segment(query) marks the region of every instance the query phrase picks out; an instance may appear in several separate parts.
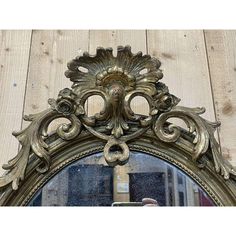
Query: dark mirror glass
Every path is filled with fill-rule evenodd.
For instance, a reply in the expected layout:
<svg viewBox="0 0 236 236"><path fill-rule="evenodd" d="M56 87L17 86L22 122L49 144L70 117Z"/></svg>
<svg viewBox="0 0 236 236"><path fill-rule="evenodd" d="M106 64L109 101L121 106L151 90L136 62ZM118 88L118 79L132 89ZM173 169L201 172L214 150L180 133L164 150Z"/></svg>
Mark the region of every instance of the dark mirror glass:
<svg viewBox="0 0 236 236"><path fill-rule="evenodd" d="M132 152L128 163L123 166L109 167L104 160L101 153L95 154L80 160L68 166L61 171L43 186L32 199L28 206L141 206L146 205L169 206L213 206L214 204L207 194L189 177L177 168L160 159L144 153Z"/></svg>

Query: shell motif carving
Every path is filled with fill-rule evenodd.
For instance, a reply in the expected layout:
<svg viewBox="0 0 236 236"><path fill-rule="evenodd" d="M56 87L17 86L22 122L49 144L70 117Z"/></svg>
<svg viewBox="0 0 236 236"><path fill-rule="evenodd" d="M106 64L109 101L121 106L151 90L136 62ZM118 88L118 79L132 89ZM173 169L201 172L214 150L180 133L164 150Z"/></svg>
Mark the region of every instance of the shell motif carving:
<svg viewBox="0 0 236 236"><path fill-rule="evenodd" d="M91 56L87 52L68 63L68 69L64 74L73 82L72 89L66 88L60 91L57 99L49 99L50 109L37 114L25 117L25 120L32 122L27 128L19 132L12 133L19 141L22 146L19 154L2 167L7 171L5 175L0 178L0 188L11 184L13 189L17 189L20 183L24 178L26 168L31 154L34 154L41 159L41 163L36 170L42 173L46 172L50 167L50 156L49 147L46 141L48 135L47 130L50 123L55 119L62 117L67 118L71 124L62 124L55 130L60 138L67 141L76 138L82 130L87 130L93 135L100 139L104 140L104 158L110 166L126 164L129 158L129 152L128 141L137 138L148 130L152 130L155 137L163 142L170 143L175 143L181 138L181 128L173 124L168 123L167 120L174 117L182 119L187 125L189 129L188 132L194 136L193 141L185 140L191 143L192 147L192 161L195 162L199 161L209 148L211 149L215 171L220 174L226 179L236 175L236 171L231 164L222 158L214 133L219 124L207 121L200 116L205 110L204 108L190 108L177 106L180 99L169 93L168 87L159 81L164 77L160 68L161 63L157 59L141 53L133 54L130 47L125 47L118 47L116 57L114 56L111 48L98 48L95 56ZM87 115L85 109L85 104L88 98L94 95L98 95L102 97L105 105L102 111L92 116ZM131 101L136 96L141 96L145 98L149 105L149 115L145 116L134 113L131 108Z"/></svg>

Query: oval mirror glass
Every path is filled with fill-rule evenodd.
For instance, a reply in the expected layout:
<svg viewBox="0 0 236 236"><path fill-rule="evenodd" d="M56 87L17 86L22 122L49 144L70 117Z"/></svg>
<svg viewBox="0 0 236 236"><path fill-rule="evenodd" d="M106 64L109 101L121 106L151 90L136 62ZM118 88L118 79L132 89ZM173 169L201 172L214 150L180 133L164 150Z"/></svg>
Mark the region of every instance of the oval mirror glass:
<svg viewBox="0 0 236 236"><path fill-rule="evenodd" d="M123 166L109 167L102 157L103 153L98 153L84 158L69 165L62 170L50 180L37 192L28 205L31 206L142 206L146 205L165 206L214 206L213 202L200 186L193 181L190 177L174 166L156 157L144 153L136 152L131 152L129 162Z"/></svg>

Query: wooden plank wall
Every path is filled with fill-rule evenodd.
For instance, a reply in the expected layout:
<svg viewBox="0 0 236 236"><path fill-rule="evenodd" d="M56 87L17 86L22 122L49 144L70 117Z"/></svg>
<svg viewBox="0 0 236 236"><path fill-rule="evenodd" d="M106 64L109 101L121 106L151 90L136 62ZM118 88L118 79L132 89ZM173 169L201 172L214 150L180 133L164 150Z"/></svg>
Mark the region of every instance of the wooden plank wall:
<svg viewBox="0 0 236 236"><path fill-rule="evenodd" d="M1 128L0 143L0 166L16 155L19 144L11 134L12 130L19 130L28 124L22 121L23 114L35 113L48 107L47 100L51 97L56 97L60 89L70 86L70 81L64 77L67 62L84 51L94 54L97 46L110 47L115 48L119 45L131 45L133 52L142 51L160 59L162 63L161 69L164 73L163 82L168 85L170 92L181 98L181 105L193 107L198 106L206 106L207 112L203 115L208 119L221 121L222 125L219 131L219 139L223 155L236 166L236 97L235 93L236 87L236 31L211 31L193 30L189 31L175 30L168 31L162 30L85 30L53 30L47 31L38 30L34 31L0 31L0 124ZM136 112L144 113L148 112L145 101L139 98L134 102L133 107ZM101 101L94 99L89 99L88 112L93 113L100 109Z"/></svg>
<svg viewBox="0 0 236 236"><path fill-rule="evenodd" d="M0 141L0 167L9 160L15 156L18 150L18 141L11 135L12 131L21 129L23 111L24 105L29 58L30 49L31 41L31 31L1 31L0 34L0 126L1 130ZM2 168L1 171L2 174Z"/></svg>
<svg viewBox="0 0 236 236"><path fill-rule="evenodd" d="M211 75L211 80L213 96L216 113L217 120L221 121L221 126L219 130L220 140L222 153L224 157L231 161L234 166L236 166L236 31L205 31L205 38L208 58L210 77Z"/></svg>

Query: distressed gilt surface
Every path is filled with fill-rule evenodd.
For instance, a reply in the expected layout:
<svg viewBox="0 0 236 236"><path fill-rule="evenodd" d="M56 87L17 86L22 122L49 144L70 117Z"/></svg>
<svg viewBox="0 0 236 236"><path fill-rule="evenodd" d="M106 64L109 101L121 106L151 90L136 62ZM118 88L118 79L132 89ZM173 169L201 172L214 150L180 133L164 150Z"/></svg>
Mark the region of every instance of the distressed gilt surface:
<svg viewBox="0 0 236 236"><path fill-rule="evenodd" d="M102 47L110 47L115 48L120 45L131 45L132 47L132 51L138 53L136 52L141 51L144 53L148 52L147 51L146 46L146 34L145 30L91 30L89 34L89 52L90 54L94 54L96 53L96 49L98 45ZM148 108L144 100L140 98L136 98L133 105L134 110L138 113L147 114L148 112ZM97 96L96 99L90 99L89 102L88 112L92 114L93 114L99 111L101 106L101 100L97 99Z"/></svg>
<svg viewBox="0 0 236 236"><path fill-rule="evenodd" d="M200 116L205 112L205 108L192 108L177 106L181 99L169 93L168 86L159 81L164 77L160 68L161 64L159 60L141 52L133 54L130 46L118 46L115 57L112 48L106 48L98 47L94 56L85 51L82 56L78 56L67 64L68 69L65 73L72 83L71 89L65 88L59 92L57 99L50 98L48 101L50 108L35 114L24 116L24 120L31 122L27 128L13 134L19 141L22 147L17 155L2 167L7 171L5 176L0 177L0 187L4 188L10 184L13 191L18 189L24 180L27 167L31 153L42 161L36 168L37 172L44 174L51 170L51 157L50 152L52 143L46 141L49 135L48 128L51 122L56 119L62 117L70 121L69 125L64 123L58 125L56 132L60 139L68 142L78 137L82 131L87 131L95 137L105 141L103 153L105 161L111 166L124 165L129 161L129 146L127 142L137 139L147 132L153 132L153 137L165 143L169 143L191 153L190 161L197 166L208 169L223 176L226 180L236 175L236 171L230 163L221 156L219 145L213 135L220 123L208 121ZM91 117L86 111L86 100L93 95L98 95L104 99L104 106L102 110ZM149 115L145 116L135 113L131 107L131 100L138 95L147 100L149 107ZM189 137L184 136L180 127L167 121L171 118L182 119L188 128L185 132ZM203 156L208 150L211 154L210 160L206 160ZM212 166L206 163L212 162Z"/></svg>
<svg viewBox="0 0 236 236"><path fill-rule="evenodd" d="M219 131L221 148L224 157L234 164L235 160L233 156L235 143L234 134L234 99L233 95L234 84L233 77L235 72L234 59L234 32L211 31L128 31L110 30L112 31L33 31L31 36L31 31L11 32L3 32L0 58L3 65L7 59L8 47L3 48L8 40L4 35L10 35L10 40L14 47L14 41L20 42L14 34L21 34L25 36L24 40L25 48L15 46L14 60L21 55L19 66L23 67L19 76L23 77L20 93L23 99L16 98L17 104L21 102L17 108L20 112L14 114L20 117L24 114L35 113L49 107L46 103L48 97L56 97L57 91L65 87L69 87L68 81L62 76L66 63L63 59L67 60L78 54L78 49L82 51L87 50L94 55L95 49L98 45L106 47L129 44L134 48L134 52L141 50L159 58L163 63L161 67L165 74L164 78L169 87L171 93L183 98L180 105L191 107L202 105L206 107L208 112L202 117L212 120L220 120L222 125ZM231 167L219 158L220 154L213 133L217 124L209 123L202 118L195 124L197 113L202 113L201 109L189 110L183 110L177 107L163 115L163 123L167 117L179 116L184 112L191 131L197 132L204 126L205 134L195 140L197 146L199 139L202 144L195 151L199 153L193 154L193 159L198 159L199 154L206 152L208 139L213 148L213 153L215 168L226 178L235 173ZM78 134L80 123L73 114L69 119L73 123L71 136L66 136L65 131L69 130L69 126L60 127L57 132L65 139L69 139ZM111 125L111 134L120 139L126 126L121 121L120 125ZM178 139L178 130L171 128L175 131L174 135L166 137L165 132L155 132L160 139L166 142ZM4 163L13 157L14 147L10 149L4 145L0 152L4 157ZM138 97L132 109L137 108L138 112L146 115L147 111L142 99ZM5 67L1 66L1 91L9 90L9 82L5 80L7 74L2 72ZM88 108L91 113L97 113L97 99L89 101ZM36 146L34 151L44 160L47 168L48 156ZM64 95L60 94L57 101L50 100L50 105L56 109L61 96L74 96L66 91ZM12 123L8 116L1 112L2 119L7 123L6 127ZM27 118L33 121L39 117L48 119L48 112L37 117L33 116ZM8 142L6 134L9 128L0 135L3 140L1 144ZM40 131L44 132L44 128L36 122ZM24 135L20 139L21 143L25 143ZM24 55L28 59L22 60L22 50ZM1 102L7 99L1 94ZM16 189L19 178L13 184ZM44 149L43 139L39 143ZM14 167L15 163L10 163L9 168ZM220 92L223 87L227 94ZM77 115L84 112L79 109ZM62 116L53 113L57 118ZM21 119L19 128L14 130L19 130L22 121ZM119 85L114 90L120 89ZM16 136L21 137L19 132ZM26 127L24 122L22 128ZM4 103L1 108L7 105ZM198 126L202 121L202 126Z"/></svg>
<svg viewBox="0 0 236 236"><path fill-rule="evenodd" d="M110 47L115 48L120 45L125 45L127 44L132 46L132 51L135 52L141 51L146 53L146 34L145 30L91 30L89 33L89 53L94 54L96 53L96 49L98 45L105 47ZM117 194L116 187L117 186L116 182L121 181L125 182L128 181L128 176L124 174L125 172L124 168L119 168L118 165L115 169L114 186L114 190L113 192L115 200L117 196L117 199L125 201L129 201L127 194ZM100 111L102 106L102 100L95 96L88 99L88 110L89 114L93 114ZM144 100L139 97L137 97L132 104L132 108L138 113L144 114L148 114L148 107Z"/></svg>

